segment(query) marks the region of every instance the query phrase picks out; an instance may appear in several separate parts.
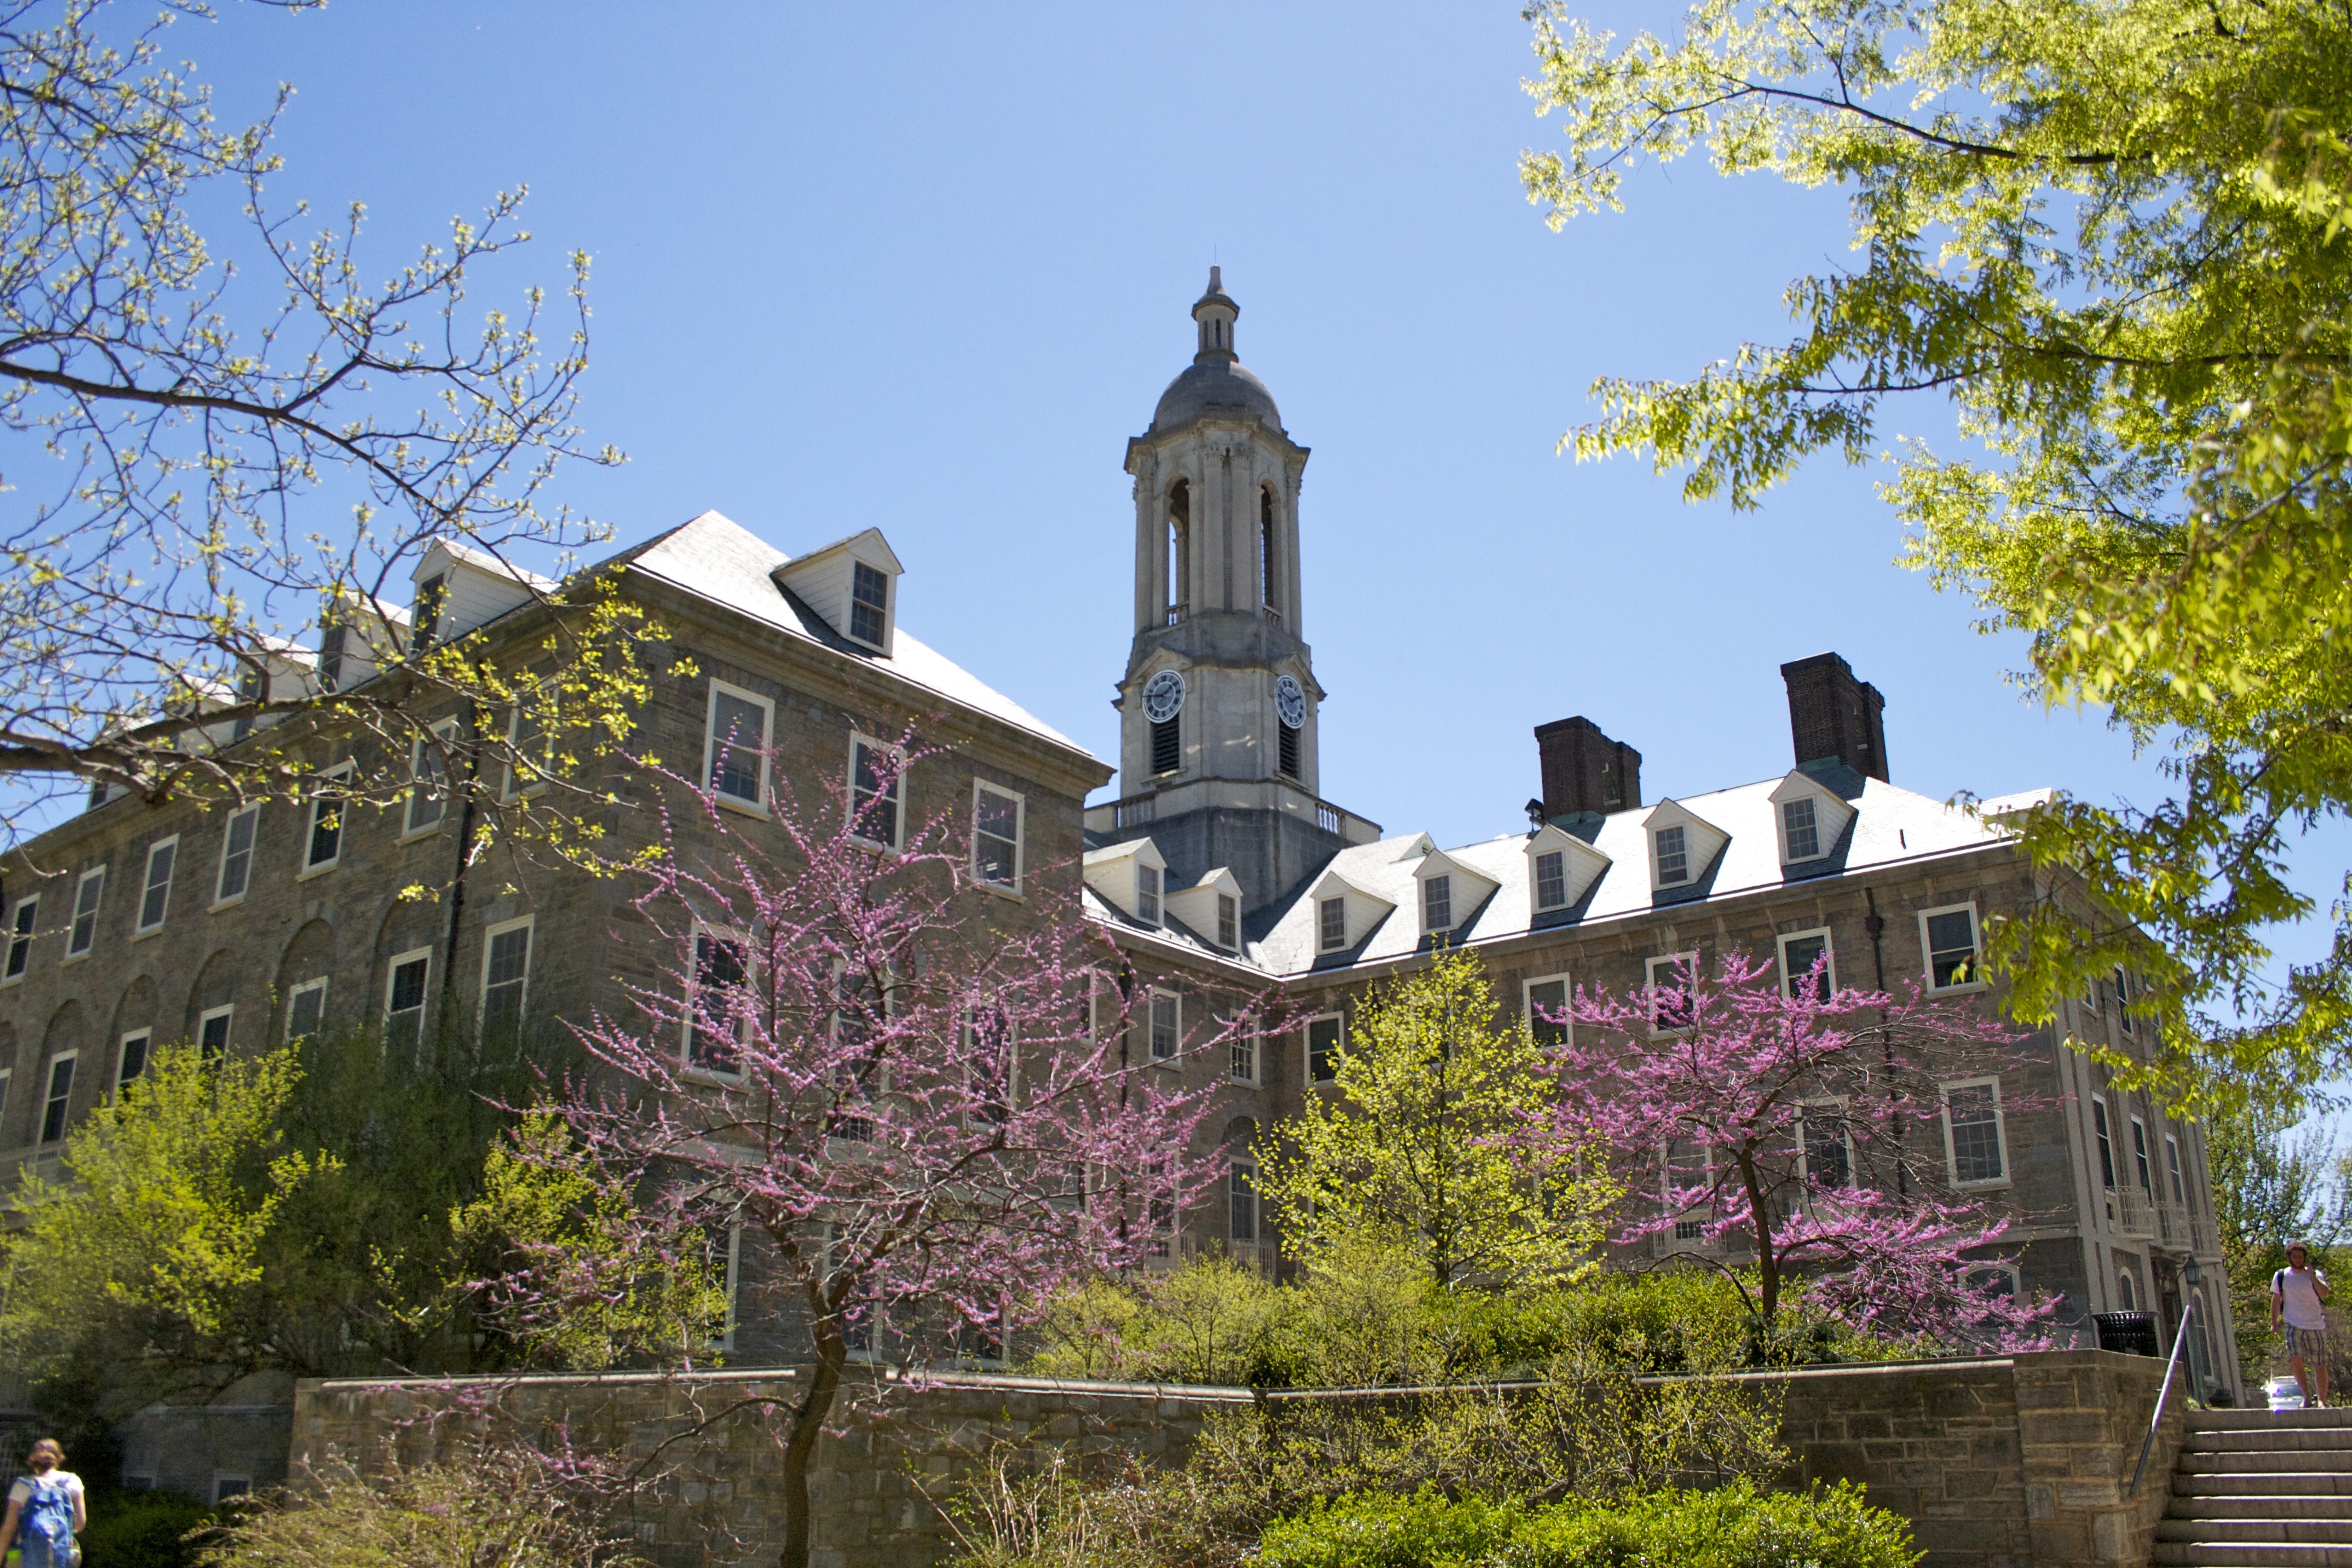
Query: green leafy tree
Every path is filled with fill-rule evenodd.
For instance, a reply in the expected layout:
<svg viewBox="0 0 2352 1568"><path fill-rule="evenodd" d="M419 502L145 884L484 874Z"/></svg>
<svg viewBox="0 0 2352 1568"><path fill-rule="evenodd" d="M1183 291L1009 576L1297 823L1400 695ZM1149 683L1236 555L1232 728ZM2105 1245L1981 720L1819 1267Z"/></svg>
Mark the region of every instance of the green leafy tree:
<svg viewBox="0 0 2352 1568"><path fill-rule="evenodd" d="M1565 146L1523 158L1525 186L1555 224L1618 205L1629 169L1705 151L1720 171L1847 191L1856 264L1790 285L1790 339L1746 345L1685 381L1600 380L1601 416L1566 438L1580 458L1633 451L1685 474L1684 494L1747 508L1809 456L1828 450L1856 465L1880 456L1882 419L1901 394L1942 397L1957 414L1962 455L1905 441L1882 491L1912 531L1906 559L1982 604L1985 627L2024 632L2032 666L2017 679L2043 701L2100 703L2137 745L2160 752L2169 796L2145 808L2061 797L2021 826L2036 862L2082 873L2087 903L2048 902L1995 933L2019 1019L2039 1023L2118 963L2148 972L2140 1007L2161 1026L2163 1051L2143 1077L2184 1107L2262 1087L2295 1093L2345 1066L2352 1003L2352 883L2326 957L2271 984L2264 927L2315 912L2288 879L2297 835L2351 803L2352 529L2345 468L2352 439L2352 15L2343 5L2194 0L1987 6L1962 0L1699 0L1675 37L1641 34L1617 47L1552 0L1535 3L1536 99L1565 120Z"/></svg>
<svg viewBox="0 0 2352 1568"><path fill-rule="evenodd" d="M2313 1127L2293 1133L2273 1109L2256 1107L2226 1112L2210 1122L2208 1146L2219 1232L2235 1328L2236 1352L2245 1377L2259 1380L2281 1342L2270 1326L2269 1285L2274 1270L2285 1265L2287 1242L2304 1238L2315 1250L2315 1261L2333 1274L2341 1267L2340 1248L2352 1236L2352 1150L2342 1149L2326 1128Z"/></svg>
<svg viewBox="0 0 2352 1568"><path fill-rule="evenodd" d="M1402 1250L1437 1286L1563 1281L1589 1269L1601 1235L1597 1216L1612 1190L1576 1173L1572 1151L1562 1144L1529 1153L1513 1146L1517 1136L1544 1116L1555 1095L1541 1052L1527 1031L1501 1016L1479 959L1456 952L1372 992L1356 1014L1330 1097L1310 1091L1301 1113L1263 1139L1258 1156L1269 1202L1292 1244L1307 1256L1340 1242L1381 1241Z"/></svg>

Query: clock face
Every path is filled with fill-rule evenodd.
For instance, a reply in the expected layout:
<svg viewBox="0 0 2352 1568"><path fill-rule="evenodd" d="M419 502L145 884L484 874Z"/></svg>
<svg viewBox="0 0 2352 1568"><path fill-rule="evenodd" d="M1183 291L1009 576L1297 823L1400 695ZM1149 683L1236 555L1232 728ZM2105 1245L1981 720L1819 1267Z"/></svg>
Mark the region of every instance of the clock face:
<svg viewBox="0 0 2352 1568"><path fill-rule="evenodd" d="M1278 676L1275 688L1277 714L1284 727L1295 730L1302 729L1306 715L1306 699L1300 684L1289 674Z"/></svg>
<svg viewBox="0 0 2352 1568"><path fill-rule="evenodd" d="M1186 683L1181 673L1173 669L1164 669L1152 677L1146 685L1143 694L1144 711L1150 721L1156 723L1164 722L1175 717L1182 708L1186 694Z"/></svg>

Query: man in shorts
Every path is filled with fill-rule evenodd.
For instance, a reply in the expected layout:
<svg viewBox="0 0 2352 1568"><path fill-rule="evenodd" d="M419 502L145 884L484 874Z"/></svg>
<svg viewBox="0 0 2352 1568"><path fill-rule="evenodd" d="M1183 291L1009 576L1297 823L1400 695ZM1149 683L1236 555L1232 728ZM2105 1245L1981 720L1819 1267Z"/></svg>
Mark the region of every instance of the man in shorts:
<svg viewBox="0 0 2352 1568"><path fill-rule="evenodd" d="M2323 1306L2332 1294L2323 1271L2310 1266L2308 1246L2297 1239L2287 1244L2288 1267L2274 1271L2272 1282L2271 1321L2273 1331L2284 1330L2292 1372L2302 1386L2307 1408L2325 1408L2327 1394L2328 1362L2327 1324Z"/></svg>

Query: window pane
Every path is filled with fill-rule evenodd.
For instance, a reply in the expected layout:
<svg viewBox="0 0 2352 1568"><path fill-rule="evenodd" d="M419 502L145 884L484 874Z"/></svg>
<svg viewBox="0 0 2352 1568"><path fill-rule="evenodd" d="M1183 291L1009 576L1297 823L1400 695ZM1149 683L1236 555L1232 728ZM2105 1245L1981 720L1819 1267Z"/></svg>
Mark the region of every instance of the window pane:
<svg viewBox="0 0 2352 1568"><path fill-rule="evenodd" d="M1966 909L1929 916L1926 921L1933 985L1941 987L1968 983L1975 979L1976 948L1972 913Z"/></svg>
<svg viewBox="0 0 2352 1568"><path fill-rule="evenodd" d="M149 1051L152 1037L144 1032L129 1036L122 1042L118 1083L127 1083L140 1077L143 1071Z"/></svg>
<svg viewBox="0 0 2352 1568"><path fill-rule="evenodd" d="M216 900L225 900L241 896L247 889L259 808L254 807L239 813L230 819L224 840L224 848Z"/></svg>
<svg viewBox="0 0 2352 1568"><path fill-rule="evenodd" d="M887 581L883 573L861 562L853 563L852 637L878 647L884 640L887 598Z"/></svg>
<svg viewBox="0 0 2352 1568"><path fill-rule="evenodd" d="M412 782L404 831L415 833L439 823L445 811L446 762L434 740L420 738L415 744L412 759Z"/></svg>
<svg viewBox="0 0 2352 1568"><path fill-rule="evenodd" d="M1450 896L1450 875L1436 875L1426 879L1423 885L1425 930L1433 932L1444 931L1451 928Z"/></svg>
<svg viewBox="0 0 2352 1568"><path fill-rule="evenodd" d="M1137 902L1139 918L1156 924L1160 920L1160 871L1149 866L1139 865L1137 870Z"/></svg>
<svg viewBox="0 0 2352 1568"><path fill-rule="evenodd" d="M1659 829L1656 834L1657 880L1663 886L1687 880L1688 868L1685 842L1685 829L1680 825Z"/></svg>
<svg viewBox="0 0 2352 1568"><path fill-rule="evenodd" d="M65 1133L75 1066L74 1058L68 1058L55 1061L52 1066L39 1142L46 1143L58 1141Z"/></svg>
<svg viewBox="0 0 2352 1568"><path fill-rule="evenodd" d="M1320 950L1327 952L1339 950L1346 946L1346 900L1342 897L1321 900L1318 912Z"/></svg>
<svg viewBox="0 0 2352 1568"><path fill-rule="evenodd" d="M898 758L882 748L860 742L855 744L853 807L856 831L862 837L893 847L898 843L898 803L900 789Z"/></svg>
<svg viewBox="0 0 2352 1568"><path fill-rule="evenodd" d="M339 858L342 805L339 796L330 792L320 795L313 802L311 831L306 863L306 867L315 867L333 862Z"/></svg>
<svg viewBox="0 0 2352 1568"><path fill-rule="evenodd" d="M1238 927L1237 900L1231 896L1219 894L1217 898L1217 921L1216 941L1218 945L1228 950L1237 949L1238 943Z"/></svg>
<svg viewBox="0 0 2352 1568"><path fill-rule="evenodd" d="M511 1029L520 1023L530 953L530 926L521 926L496 933L489 939L486 957L481 1032L487 1037Z"/></svg>
<svg viewBox="0 0 2352 1568"><path fill-rule="evenodd" d="M1535 1044L1543 1047L1564 1046L1568 1042L1569 1024L1565 1015L1568 1004L1568 985L1565 980L1553 980L1533 984L1528 990L1530 1032Z"/></svg>
<svg viewBox="0 0 2352 1568"><path fill-rule="evenodd" d="M1848 1185L1851 1180L1851 1163L1843 1123L1833 1111L1824 1110L1822 1113L1806 1116L1801 1121L1807 1176L1815 1186L1825 1189L1837 1189Z"/></svg>
<svg viewBox="0 0 2352 1568"><path fill-rule="evenodd" d="M1339 1054L1342 1047L1342 1020L1336 1016L1312 1019L1308 1026L1308 1068L1311 1081L1328 1082L1335 1079Z"/></svg>
<svg viewBox="0 0 2352 1568"><path fill-rule="evenodd" d="M1171 994L1154 992L1150 1002L1150 1054L1154 1059L1168 1059L1174 1057L1179 1047L1180 1024L1179 999Z"/></svg>
<svg viewBox="0 0 2352 1568"><path fill-rule="evenodd" d="M94 942L96 921L104 885L103 871L87 876L78 886L74 918L69 934L68 955L89 952Z"/></svg>
<svg viewBox="0 0 2352 1568"><path fill-rule="evenodd" d="M1948 1103L1952 1137L1955 1182L1964 1184L2000 1180L2005 1175L1994 1088L1990 1085L1977 1085L1949 1090Z"/></svg>
<svg viewBox="0 0 2352 1568"><path fill-rule="evenodd" d="M1541 910L1559 907L1566 902L1564 866L1564 852L1553 851L1538 855L1536 858L1536 907Z"/></svg>
<svg viewBox="0 0 2352 1568"><path fill-rule="evenodd" d="M38 901L37 898L21 900L15 909L5 967L5 979L15 979L23 975L27 970L30 946L37 925Z"/></svg>
<svg viewBox="0 0 2352 1568"><path fill-rule="evenodd" d="M974 871L979 879L996 886L1013 887L1017 881L1020 800L983 787L978 791L975 810Z"/></svg>
<svg viewBox="0 0 2352 1568"><path fill-rule="evenodd" d="M225 1010L205 1017L200 1023L199 1040L201 1056L209 1058L222 1055L228 1048L232 1014Z"/></svg>
<svg viewBox="0 0 2352 1568"><path fill-rule="evenodd" d="M1229 1167L1229 1188L1231 1216L1231 1239L1238 1243L1255 1243L1257 1236L1256 1195L1255 1190L1255 1172L1253 1167L1237 1163Z"/></svg>
<svg viewBox="0 0 2352 1568"><path fill-rule="evenodd" d="M1820 935L1810 935L1787 941L1782 946L1784 993L1793 999L1800 994L1811 974L1813 994L1819 1001L1827 1001L1831 994L1830 976L1827 965L1821 963L1828 950L1827 937ZM1814 975L1816 964L1821 964L1820 973Z"/></svg>
<svg viewBox="0 0 2352 1568"><path fill-rule="evenodd" d="M307 984L295 990L289 997L288 1021L288 1039L291 1040L308 1037L317 1031L322 1017L325 986Z"/></svg>
<svg viewBox="0 0 2352 1568"><path fill-rule="evenodd" d="M1810 797L1785 802L1782 808L1787 859L1796 861L1817 858L1821 852L1815 802Z"/></svg>
<svg viewBox="0 0 2352 1568"><path fill-rule="evenodd" d="M765 710L759 704L720 689L714 695L711 721L712 768L711 787L715 794L752 805L761 804L762 754L767 743Z"/></svg>
<svg viewBox="0 0 2352 1568"><path fill-rule="evenodd" d="M2100 1163L2103 1185L2112 1191L2116 1185L2115 1165L2107 1110L2103 1100L2094 1099L2092 1102L2096 1143Z"/></svg>
<svg viewBox="0 0 2352 1568"><path fill-rule="evenodd" d="M146 881L139 922L141 931L150 930L161 925L165 919L176 847L173 843L153 847L149 853Z"/></svg>
<svg viewBox="0 0 2352 1568"><path fill-rule="evenodd" d="M749 969L742 944L705 933L697 936L694 1010L688 1038L688 1066L732 1073L740 1068L740 1026L735 1015Z"/></svg>

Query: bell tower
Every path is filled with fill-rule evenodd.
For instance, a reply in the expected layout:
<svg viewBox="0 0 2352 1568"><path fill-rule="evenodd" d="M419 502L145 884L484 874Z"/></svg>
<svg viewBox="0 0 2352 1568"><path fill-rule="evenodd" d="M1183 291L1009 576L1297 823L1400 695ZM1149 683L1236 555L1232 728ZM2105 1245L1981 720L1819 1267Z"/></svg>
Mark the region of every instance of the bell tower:
<svg viewBox="0 0 2352 1568"><path fill-rule="evenodd" d="M1377 837L1377 828L1321 800L1317 727L1324 691L1316 680L1304 632L1298 523L1301 479L1309 451L1291 440L1266 384L1239 363L1234 344L1238 308L1213 267L1206 292L1192 305L1196 354L1160 397L1150 429L1127 446L1135 504L1135 633L1115 704L1121 713L1119 801L1088 811L1087 826L1106 842L1149 834L1168 861L1171 889L1223 866L1242 884L1245 909L1265 905L1287 891L1340 847Z"/></svg>

